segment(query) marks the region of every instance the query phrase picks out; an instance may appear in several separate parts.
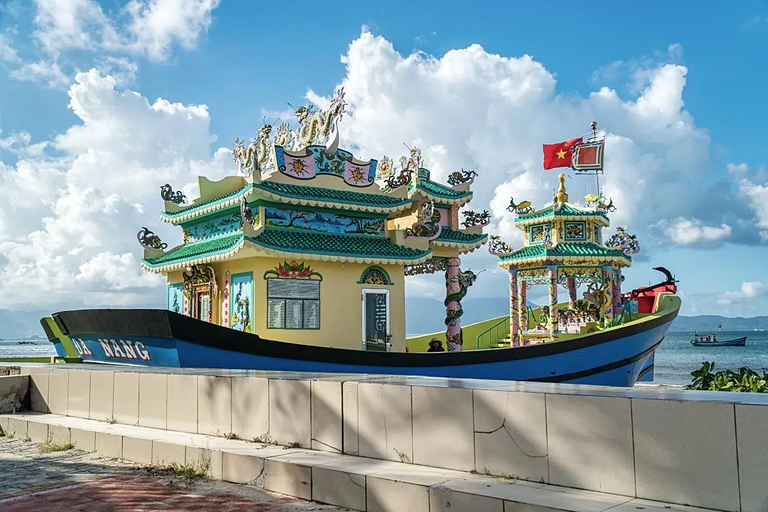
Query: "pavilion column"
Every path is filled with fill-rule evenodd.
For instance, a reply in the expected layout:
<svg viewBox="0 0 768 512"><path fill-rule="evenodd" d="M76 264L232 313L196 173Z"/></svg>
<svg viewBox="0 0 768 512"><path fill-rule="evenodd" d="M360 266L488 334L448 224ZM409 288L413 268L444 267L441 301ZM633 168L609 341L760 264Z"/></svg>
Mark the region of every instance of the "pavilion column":
<svg viewBox="0 0 768 512"><path fill-rule="evenodd" d="M527 299L527 281L523 280L519 280L518 285L518 290L519 324L521 332L524 332L528 330L528 322ZM521 337L519 341L519 345L525 345L525 340Z"/></svg>
<svg viewBox="0 0 768 512"><path fill-rule="evenodd" d="M602 266L603 284L602 288L604 296L603 313L603 325L605 326L610 323L613 318L614 310L613 288L614 272L611 266Z"/></svg>
<svg viewBox="0 0 768 512"><path fill-rule="evenodd" d="M549 293L549 333L551 338L557 338L559 335L559 319L557 305L557 266L550 266L548 269L549 277L548 275Z"/></svg>
<svg viewBox="0 0 768 512"><path fill-rule="evenodd" d="M448 351L462 351L461 328L461 321L460 317L463 312L461 308L460 300L466 292L462 287L459 276L461 262L460 258L446 258L446 297L445 301L446 311L446 341Z"/></svg>
<svg viewBox="0 0 768 512"><path fill-rule="evenodd" d="M613 312L614 316L618 314L621 310L622 306L621 291L621 270L617 268L614 272L614 276L612 290L611 294L613 303Z"/></svg>
<svg viewBox="0 0 768 512"><path fill-rule="evenodd" d="M567 284L569 296L569 303L572 304L577 300L577 296L576 281L574 277L569 277L567 280Z"/></svg>
<svg viewBox="0 0 768 512"><path fill-rule="evenodd" d="M518 336L519 330L520 308L518 305L518 292L517 269L509 269L509 307L510 329L510 346L514 347L518 346L519 340ZM524 281L522 285L526 285Z"/></svg>

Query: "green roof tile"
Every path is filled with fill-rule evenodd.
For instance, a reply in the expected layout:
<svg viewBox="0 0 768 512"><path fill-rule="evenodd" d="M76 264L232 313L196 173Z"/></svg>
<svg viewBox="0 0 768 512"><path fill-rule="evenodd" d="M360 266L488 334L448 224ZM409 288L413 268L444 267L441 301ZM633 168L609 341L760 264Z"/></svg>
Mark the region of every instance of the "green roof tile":
<svg viewBox="0 0 768 512"><path fill-rule="evenodd" d="M414 260L427 256L431 251L423 251L398 245L383 237L359 235L337 235L322 233L313 233L267 228L252 241L257 244L275 250L289 252L318 254L353 257L373 257L385 259L395 259Z"/></svg>
<svg viewBox="0 0 768 512"><path fill-rule="evenodd" d="M142 261L149 266L154 267L176 263L183 261L197 259L203 257L224 253L232 249L243 240L243 233L239 231L237 232L185 244L159 257L146 259Z"/></svg>
<svg viewBox="0 0 768 512"><path fill-rule="evenodd" d="M434 241L439 241L459 243L476 243L488 237L488 235L483 233L477 234L472 234L450 229L451 228L443 227L439 236Z"/></svg>
<svg viewBox="0 0 768 512"><path fill-rule="evenodd" d="M428 180L421 179L416 188L428 194L439 198L450 199L458 199L470 196L473 192L456 190L450 187Z"/></svg>
<svg viewBox="0 0 768 512"><path fill-rule="evenodd" d="M163 212L163 215L168 218L174 218L189 213L193 210L203 207L206 207L225 200L230 199L242 194L253 186L250 184L245 187L239 189L224 195L209 200L201 203L187 205L174 212Z"/></svg>
<svg viewBox="0 0 768 512"><path fill-rule="evenodd" d="M605 213L596 211L583 211L565 203L559 210L554 210L552 204L538 211L531 214L518 216L515 222L527 222L531 220L542 219L549 217L568 216L597 217L601 217L606 220L609 219Z"/></svg>
<svg viewBox="0 0 768 512"><path fill-rule="evenodd" d="M513 261L530 258L545 257L622 257L631 261L631 257L624 254L622 250L614 250L603 247L593 243L573 243L563 242L548 251L543 244L540 244L524 247L507 256L500 257L500 261Z"/></svg>
<svg viewBox="0 0 768 512"><path fill-rule="evenodd" d="M253 186L257 188L282 196L294 198L300 198L339 203L344 203L365 206L388 208L408 204L410 200L391 196L384 194L373 194L300 185L295 185L266 181Z"/></svg>

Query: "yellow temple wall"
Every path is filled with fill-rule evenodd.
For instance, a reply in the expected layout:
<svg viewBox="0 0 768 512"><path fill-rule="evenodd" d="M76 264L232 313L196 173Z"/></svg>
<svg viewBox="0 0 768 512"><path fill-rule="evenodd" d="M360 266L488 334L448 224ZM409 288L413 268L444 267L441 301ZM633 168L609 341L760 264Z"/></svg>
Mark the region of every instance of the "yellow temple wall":
<svg viewBox="0 0 768 512"><path fill-rule="evenodd" d="M390 331L392 335L392 351L405 352L405 301L404 268L400 266L378 265L387 272L393 285L358 284L364 270L373 265L365 264L316 261L297 259L322 276L320 287L320 329L267 329L267 281L263 274L292 259L259 257L211 263L214 268L220 295L213 301L213 321L219 325L223 325L222 309L225 273L233 275L248 272L253 272L253 296L252 332L266 339L301 344L358 350L362 348L363 332L362 289L380 289L389 291L390 313ZM182 271L168 273L168 284L182 282Z"/></svg>

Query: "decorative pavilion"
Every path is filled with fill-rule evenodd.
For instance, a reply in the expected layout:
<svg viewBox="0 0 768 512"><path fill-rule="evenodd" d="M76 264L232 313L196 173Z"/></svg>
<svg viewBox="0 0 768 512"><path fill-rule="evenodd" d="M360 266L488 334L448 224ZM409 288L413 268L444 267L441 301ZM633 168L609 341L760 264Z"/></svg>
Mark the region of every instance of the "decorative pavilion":
<svg viewBox="0 0 768 512"><path fill-rule="evenodd" d="M459 210L473 198L470 188L475 172L453 172L450 187L430 180L430 172L421 165L420 151L416 148L400 160L400 168L396 172L390 158L362 161L338 147L338 124L345 107L342 89L324 112L305 105L296 111L299 127L293 131L283 122L273 138L270 125L264 125L247 147L237 139L233 154L241 174L213 182L198 176L199 198L186 205L183 194L166 185L160 189L166 207L160 219L181 228L183 242L171 249L146 227L137 235L144 249L143 269L167 276L167 307L179 313L279 341L351 349L405 351L405 276L439 270L446 271L446 325L450 347L460 351L461 300L476 275L460 271L460 256L486 243L483 227L490 221L489 213L464 212L465 220L459 224Z"/></svg>
<svg viewBox="0 0 768 512"><path fill-rule="evenodd" d="M524 232L524 246L515 251L494 236L489 246L490 252L498 256L498 265L509 271L510 295L510 344L517 346L556 340L560 338L604 328L611 325L613 317L622 307L621 290L622 268L631 266L631 255L639 250L636 239L621 227L604 245L602 229L609 226L607 212L613 209L612 202L606 205L601 197L587 196L589 206L585 208L569 203L565 185L565 174L559 174L560 185L551 205L536 211L527 201L516 204L512 202L509 208L517 214L515 226ZM534 285L547 285L549 301L536 312L527 306L527 292ZM568 291L568 306L558 304L558 284ZM578 287L583 284L588 286L582 298L577 298Z"/></svg>

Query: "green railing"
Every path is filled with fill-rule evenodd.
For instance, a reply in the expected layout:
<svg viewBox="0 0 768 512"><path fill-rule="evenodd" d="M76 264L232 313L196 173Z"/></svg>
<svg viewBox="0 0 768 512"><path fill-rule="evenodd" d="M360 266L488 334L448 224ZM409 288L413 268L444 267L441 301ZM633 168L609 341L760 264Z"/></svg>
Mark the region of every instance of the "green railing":
<svg viewBox="0 0 768 512"><path fill-rule="evenodd" d="M622 308L618 313L614 315L612 319L606 326L606 328L615 327L623 324L632 320L630 305L630 301L624 301Z"/></svg>
<svg viewBox="0 0 768 512"><path fill-rule="evenodd" d="M494 348L498 348L500 340L504 340L509 336L510 322L509 317L506 316L476 336L476 349Z"/></svg>

